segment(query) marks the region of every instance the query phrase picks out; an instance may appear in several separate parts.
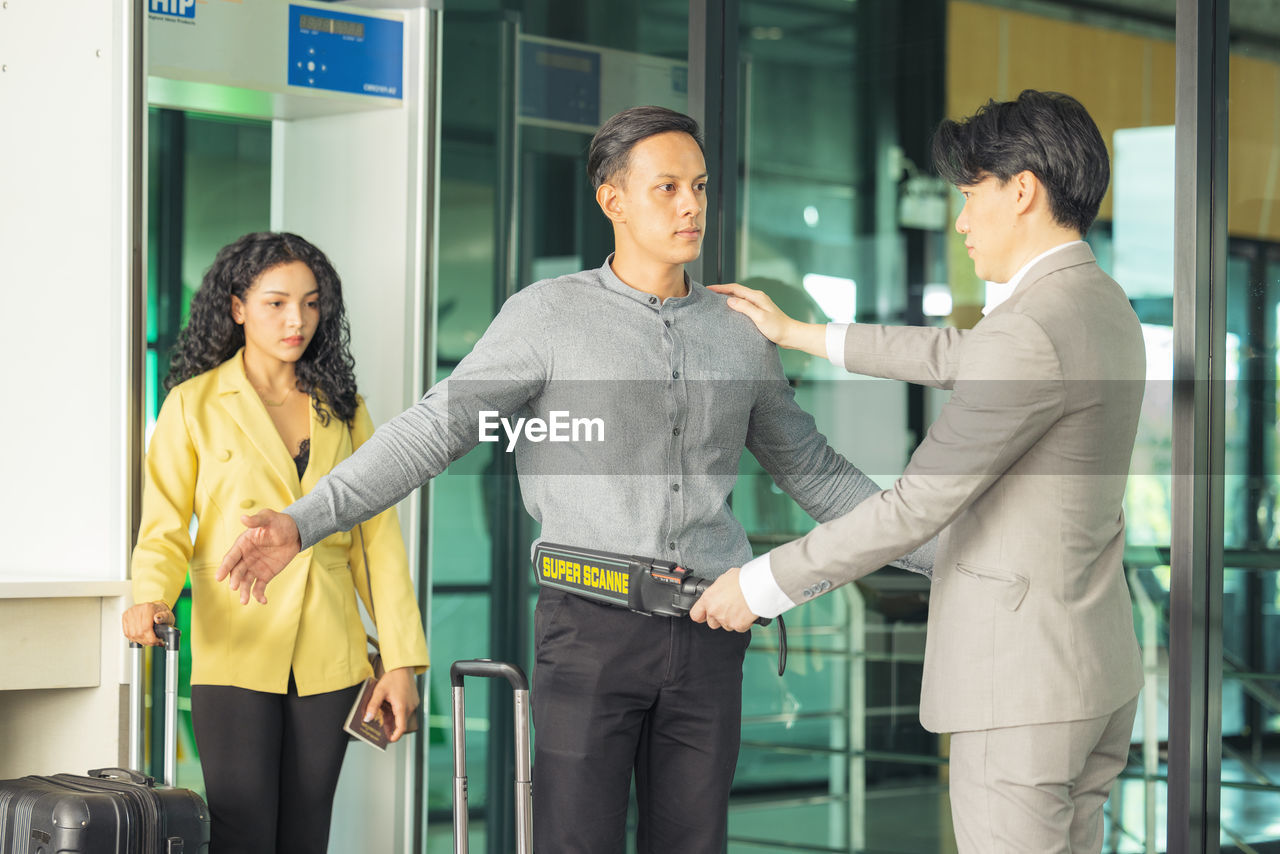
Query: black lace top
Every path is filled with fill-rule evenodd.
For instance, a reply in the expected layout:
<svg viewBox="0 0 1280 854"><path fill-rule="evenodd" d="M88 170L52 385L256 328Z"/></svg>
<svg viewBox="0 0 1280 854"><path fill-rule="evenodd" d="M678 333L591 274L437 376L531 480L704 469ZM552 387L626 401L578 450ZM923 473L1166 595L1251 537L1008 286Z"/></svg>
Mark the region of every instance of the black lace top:
<svg viewBox="0 0 1280 854"><path fill-rule="evenodd" d="M299 479L301 479L307 467L309 461L310 443L309 437L301 442L297 455L292 458L296 466Z"/></svg>

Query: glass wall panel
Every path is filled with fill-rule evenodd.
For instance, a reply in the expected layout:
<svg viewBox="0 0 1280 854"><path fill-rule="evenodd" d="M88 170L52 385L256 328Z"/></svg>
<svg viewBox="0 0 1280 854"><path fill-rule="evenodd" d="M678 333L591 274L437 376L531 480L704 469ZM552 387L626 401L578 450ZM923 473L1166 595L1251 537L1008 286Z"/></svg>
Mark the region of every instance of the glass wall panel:
<svg viewBox="0 0 1280 854"><path fill-rule="evenodd" d="M1222 713L1222 778L1220 796L1221 843L1225 851L1267 850L1280 840L1280 602L1276 573L1280 565L1280 468L1277 464L1277 319L1280 308L1280 100L1280 51L1274 47L1280 24L1247 4L1231 5L1232 47L1229 62L1229 129L1228 136L1225 451L1223 486Z"/></svg>
<svg viewBox="0 0 1280 854"><path fill-rule="evenodd" d="M1166 739L1170 507L1174 72L1173 0L1145 4L981 2L778 2L743 0L740 13L741 181L737 278L768 293L789 312L817 320L972 327L1002 295L999 286L978 280L953 226L959 195L932 178L927 143L941 118L966 116L989 99L1008 100L1025 88L1067 91L1083 102L1097 121L1113 157L1113 184L1088 239L1105 270L1122 283L1143 324L1148 347L1149 382L1126 504L1130 547L1125 560L1148 678L1130 766L1112 798L1106 851L1157 851L1164 847L1162 739ZM908 573L884 569L836 595L796 610L790 622L794 664L781 680L770 668L768 641L754 644L745 678L744 743L731 818L732 850L863 850L917 852L953 850L946 782L947 739L924 731L917 719L928 582ZM783 362L800 401L838 449L885 486L899 473L946 395L851 376L788 351ZM760 552L806 531L813 525L748 457L744 459L733 506Z"/></svg>

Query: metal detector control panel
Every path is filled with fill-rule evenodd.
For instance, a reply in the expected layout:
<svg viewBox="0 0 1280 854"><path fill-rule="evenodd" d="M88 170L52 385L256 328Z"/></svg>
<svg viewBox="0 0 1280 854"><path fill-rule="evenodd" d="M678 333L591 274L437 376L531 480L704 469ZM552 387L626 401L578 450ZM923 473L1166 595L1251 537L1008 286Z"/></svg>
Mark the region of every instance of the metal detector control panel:
<svg viewBox="0 0 1280 854"><path fill-rule="evenodd" d="M403 25L401 21L290 4L289 10L288 55L288 85L399 99L403 98Z"/></svg>

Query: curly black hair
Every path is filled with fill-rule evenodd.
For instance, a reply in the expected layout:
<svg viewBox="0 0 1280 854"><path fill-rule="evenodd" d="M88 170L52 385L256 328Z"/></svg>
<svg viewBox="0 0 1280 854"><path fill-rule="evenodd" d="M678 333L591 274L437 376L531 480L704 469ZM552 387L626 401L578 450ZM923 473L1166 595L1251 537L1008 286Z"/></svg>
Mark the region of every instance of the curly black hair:
<svg viewBox="0 0 1280 854"><path fill-rule="evenodd" d="M319 287L320 316L316 333L295 366L300 389L311 396L318 416L326 426L331 412L350 426L353 421L357 406L354 360L349 351L350 334L342 297L340 277L324 253L302 237L290 233L258 232L244 235L220 250L191 302L190 319L178 335L164 387L167 391L183 381L221 365L245 344L244 330L231 316L232 295L242 300L263 273L280 265L300 261L309 267Z"/></svg>

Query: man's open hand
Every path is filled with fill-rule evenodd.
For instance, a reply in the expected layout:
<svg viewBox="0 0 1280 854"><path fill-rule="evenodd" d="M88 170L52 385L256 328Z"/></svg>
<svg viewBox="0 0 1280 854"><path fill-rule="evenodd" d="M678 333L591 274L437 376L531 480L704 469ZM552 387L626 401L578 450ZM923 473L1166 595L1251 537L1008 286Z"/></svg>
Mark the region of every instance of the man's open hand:
<svg viewBox="0 0 1280 854"><path fill-rule="evenodd" d="M265 588L268 582L281 572L284 568L301 550L300 535L292 518L286 514L268 509L251 516L242 516L241 521L248 529L240 534L219 565L216 575L217 582L229 578L230 589L239 591L241 604L247 604L251 594L259 603L266 604Z"/></svg>
<svg viewBox="0 0 1280 854"><path fill-rule="evenodd" d="M717 579L699 598L692 607L689 614L691 619L697 622L704 622L713 629L724 629L741 632L749 631L758 616L751 612L743 595L738 578L741 568L734 567Z"/></svg>

